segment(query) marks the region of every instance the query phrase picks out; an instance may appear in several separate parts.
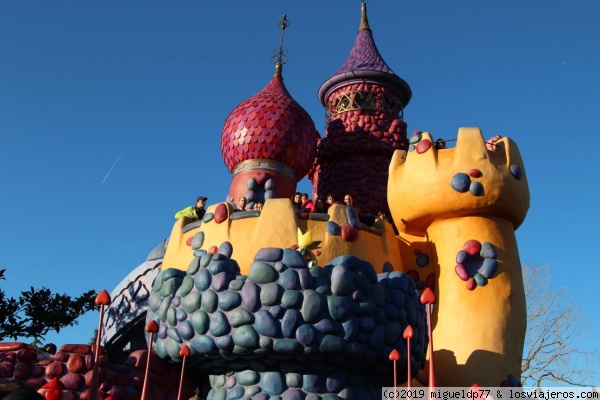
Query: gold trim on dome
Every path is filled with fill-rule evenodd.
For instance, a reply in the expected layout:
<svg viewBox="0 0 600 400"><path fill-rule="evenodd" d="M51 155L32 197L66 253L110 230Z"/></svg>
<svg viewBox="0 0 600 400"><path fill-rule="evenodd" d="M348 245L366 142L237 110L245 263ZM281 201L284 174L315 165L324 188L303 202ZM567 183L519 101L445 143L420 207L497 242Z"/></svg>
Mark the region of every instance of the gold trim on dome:
<svg viewBox="0 0 600 400"><path fill-rule="evenodd" d="M232 175L235 176L242 172L259 169L281 173L296 181L296 174L293 168L281 162L273 160L265 159L251 159L240 162L236 165L233 170Z"/></svg>
<svg viewBox="0 0 600 400"><path fill-rule="evenodd" d="M367 10L366 3L364 0L361 5L361 20L360 25L358 31L366 30L371 31L368 21L367 16Z"/></svg>
<svg viewBox="0 0 600 400"><path fill-rule="evenodd" d="M342 92L330 98L328 105L328 111L331 117L341 113L353 110L370 110L382 112L402 119L403 115L403 107L401 101L396 97L388 93L370 91L368 90L355 90Z"/></svg>

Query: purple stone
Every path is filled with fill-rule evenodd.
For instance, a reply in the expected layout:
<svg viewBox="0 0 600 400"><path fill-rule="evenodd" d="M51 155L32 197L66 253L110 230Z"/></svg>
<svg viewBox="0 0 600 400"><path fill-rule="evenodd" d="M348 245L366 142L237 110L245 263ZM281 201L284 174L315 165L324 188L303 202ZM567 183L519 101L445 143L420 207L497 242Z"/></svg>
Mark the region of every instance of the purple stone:
<svg viewBox="0 0 600 400"><path fill-rule="evenodd" d="M313 289L314 285L313 284L313 280L312 275L310 270L306 269L299 269L297 271L300 282L301 287L305 290L309 289Z"/></svg>
<svg viewBox="0 0 600 400"><path fill-rule="evenodd" d="M458 264L462 264L466 258L467 257L467 253L463 250L460 250L457 254L456 259L456 263Z"/></svg>
<svg viewBox="0 0 600 400"><path fill-rule="evenodd" d="M468 192L471 184L471 180L468 174L462 173L458 173L453 176L453 177L451 181L451 187L456 191L462 193Z"/></svg>
<svg viewBox="0 0 600 400"><path fill-rule="evenodd" d="M252 312L256 312L262 306L259 300L260 292L260 287L254 283L246 281L241 291L242 299L242 304L248 311Z"/></svg>
<svg viewBox="0 0 600 400"><path fill-rule="evenodd" d="M229 258L232 256L233 251L233 247L231 243L227 241L221 244L218 249L218 253L224 255Z"/></svg>
<svg viewBox="0 0 600 400"><path fill-rule="evenodd" d="M253 261L273 262L282 260L283 256L283 250L280 248L261 248L257 253Z"/></svg>
<svg viewBox="0 0 600 400"><path fill-rule="evenodd" d="M455 271L459 278L464 281L467 281L469 277L467 273L467 272L462 264L457 264L455 267Z"/></svg>

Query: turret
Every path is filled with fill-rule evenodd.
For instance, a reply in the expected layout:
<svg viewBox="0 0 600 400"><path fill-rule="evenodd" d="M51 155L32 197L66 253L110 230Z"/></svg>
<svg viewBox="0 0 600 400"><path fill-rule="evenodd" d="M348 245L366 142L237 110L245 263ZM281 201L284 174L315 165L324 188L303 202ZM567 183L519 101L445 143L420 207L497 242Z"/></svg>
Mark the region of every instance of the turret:
<svg viewBox="0 0 600 400"><path fill-rule="evenodd" d="M388 214L387 195L388 166L395 149L407 149L406 126L403 120L403 112L413 93L407 83L393 72L383 59L377 48L368 22L366 5L363 1L360 25L354 45L348 57L335 74L321 85L318 95L320 101L326 109L327 117L327 136L319 141L317 157L308 177L313 183L315 193L322 198L331 193L340 201L346 193L351 194L363 212L375 213L382 211Z"/></svg>

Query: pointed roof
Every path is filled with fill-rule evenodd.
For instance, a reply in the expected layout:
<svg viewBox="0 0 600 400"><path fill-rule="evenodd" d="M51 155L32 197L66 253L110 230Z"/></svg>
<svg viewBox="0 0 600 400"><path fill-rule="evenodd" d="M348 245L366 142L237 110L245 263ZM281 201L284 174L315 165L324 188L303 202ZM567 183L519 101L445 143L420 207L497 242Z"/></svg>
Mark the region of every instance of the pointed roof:
<svg viewBox="0 0 600 400"><path fill-rule="evenodd" d="M390 67L386 64L378 50L369 25L367 17L366 2L362 3L361 21L354 45L349 55L340 68L336 71L334 75L322 84L318 94L319 99L323 105L326 105L329 94L338 88L357 81L364 82L366 81L386 85L397 91L401 98L404 106L408 104L412 95L411 89L405 81L396 75Z"/></svg>

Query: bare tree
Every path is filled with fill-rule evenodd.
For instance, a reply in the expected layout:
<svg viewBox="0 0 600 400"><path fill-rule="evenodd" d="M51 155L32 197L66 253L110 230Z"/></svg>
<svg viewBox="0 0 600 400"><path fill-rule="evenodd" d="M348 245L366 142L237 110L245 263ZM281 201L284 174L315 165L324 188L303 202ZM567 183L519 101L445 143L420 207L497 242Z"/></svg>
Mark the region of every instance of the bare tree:
<svg viewBox="0 0 600 400"><path fill-rule="evenodd" d="M596 369L600 362L600 349L586 347L587 340L592 334L591 328L580 307L566 290L550 288L550 272L548 267L537 267L523 266L523 275L527 305L527 330L522 365L522 382L528 386L539 386L551 384L562 384L566 386L586 386L596 383L599 375Z"/></svg>

